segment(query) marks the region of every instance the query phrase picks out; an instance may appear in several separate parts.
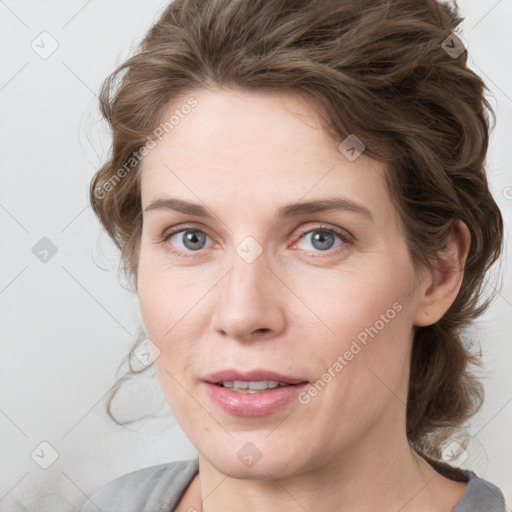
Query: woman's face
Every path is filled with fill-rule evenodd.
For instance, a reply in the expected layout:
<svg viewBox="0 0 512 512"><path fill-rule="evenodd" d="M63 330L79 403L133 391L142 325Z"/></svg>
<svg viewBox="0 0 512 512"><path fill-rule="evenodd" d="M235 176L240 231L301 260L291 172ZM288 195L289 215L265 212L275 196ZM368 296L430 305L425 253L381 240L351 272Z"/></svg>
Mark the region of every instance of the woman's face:
<svg viewBox="0 0 512 512"><path fill-rule="evenodd" d="M141 165L143 226L137 284L141 313L149 337L161 352L154 362L164 393L174 415L202 458L223 473L241 477L279 478L339 464L357 450L361 462L387 450L391 452L405 439L405 414L412 332L418 307L418 286L396 211L385 189L383 165L343 146L323 133L313 105L290 93L253 93L223 89L193 93L195 108L181 108L188 100L173 104L165 120L177 109L183 114L149 152ZM322 210L320 201L340 202L334 208Z"/></svg>

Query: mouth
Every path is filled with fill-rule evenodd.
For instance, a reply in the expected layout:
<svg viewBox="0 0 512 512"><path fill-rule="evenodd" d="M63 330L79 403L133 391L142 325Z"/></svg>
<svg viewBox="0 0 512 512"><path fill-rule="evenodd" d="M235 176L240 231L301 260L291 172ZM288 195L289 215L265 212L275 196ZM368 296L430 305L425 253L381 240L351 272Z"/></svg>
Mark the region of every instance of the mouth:
<svg viewBox="0 0 512 512"><path fill-rule="evenodd" d="M283 407L290 407L297 395L308 386L309 381L302 379L281 374L276 372L264 370L256 370L248 372L240 372L233 369L214 373L202 379L206 386L206 390L211 400L226 413L236 416L265 416L276 412Z"/></svg>
<svg viewBox="0 0 512 512"><path fill-rule="evenodd" d="M253 381L234 380L229 381L227 380L215 383L215 385L222 387L234 392L241 393L259 393L280 387L293 386L298 385L269 380Z"/></svg>
<svg viewBox="0 0 512 512"><path fill-rule="evenodd" d="M260 370L243 371L233 370L224 370L212 373L203 379L207 383L218 385L238 392L246 392L253 391L257 392L287 386L291 386L308 382L306 379L290 376L273 371L260 369Z"/></svg>

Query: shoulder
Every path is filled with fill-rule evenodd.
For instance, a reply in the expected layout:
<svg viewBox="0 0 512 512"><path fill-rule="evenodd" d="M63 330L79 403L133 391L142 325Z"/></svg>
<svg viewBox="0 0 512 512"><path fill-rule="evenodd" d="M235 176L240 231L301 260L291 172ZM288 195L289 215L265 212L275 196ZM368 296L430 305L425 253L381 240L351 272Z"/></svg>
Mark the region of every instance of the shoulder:
<svg viewBox="0 0 512 512"><path fill-rule="evenodd" d="M177 502L184 490L198 471L198 459L192 459L147 467L123 475L107 483L93 494L80 508L79 512L123 512L150 512L162 510L170 510Z"/></svg>
<svg viewBox="0 0 512 512"><path fill-rule="evenodd" d="M466 471L468 479L468 486L463 496L452 512L471 512L477 510L484 510L487 512L506 512L504 496L498 487L485 479L479 477L471 471Z"/></svg>
<svg viewBox="0 0 512 512"><path fill-rule="evenodd" d="M457 467L453 467L444 462L426 457L423 458L440 474L452 480L462 482L467 482L468 484L464 493L452 512L472 512L476 511L495 512L506 512L507 509L505 503L504 495L498 487L490 482L478 476L472 471L468 469L462 469Z"/></svg>

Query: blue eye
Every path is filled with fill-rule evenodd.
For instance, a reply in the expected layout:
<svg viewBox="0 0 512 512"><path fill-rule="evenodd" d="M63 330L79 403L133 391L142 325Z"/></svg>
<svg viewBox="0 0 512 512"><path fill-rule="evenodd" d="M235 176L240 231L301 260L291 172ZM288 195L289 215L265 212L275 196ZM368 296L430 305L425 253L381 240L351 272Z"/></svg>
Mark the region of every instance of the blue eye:
<svg viewBox="0 0 512 512"><path fill-rule="evenodd" d="M178 243L178 249L182 252L186 252L188 251L195 252L204 248L206 240L209 237L205 233L199 230L190 228L181 228L181 229L167 234L164 239L166 241L170 241L172 245L176 247ZM183 247L179 247L180 242Z"/></svg>
<svg viewBox="0 0 512 512"><path fill-rule="evenodd" d="M313 248L313 252L319 251L320 252L325 252L339 247L347 242L347 236L335 229L324 227L316 227L318 228L311 229L302 233L296 243L296 245L303 240L309 240ZM337 238L339 242L336 246L335 244ZM307 249L305 250L311 251L311 249Z"/></svg>
<svg viewBox="0 0 512 512"><path fill-rule="evenodd" d="M312 248L301 249L307 252L314 253L328 253L328 255L332 255L344 250L349 240L349 236L343 232L333 228L329 228L325 226L318 226L301 233L292 246L295 247L304 240L309 240ZM191 257L208 247L207 240L211 238L203 231L194 226L186 227L181 226L164 234L161 240L170 246L173 253L181 257ZM340 247L342 249L334 250Z"/></svg>

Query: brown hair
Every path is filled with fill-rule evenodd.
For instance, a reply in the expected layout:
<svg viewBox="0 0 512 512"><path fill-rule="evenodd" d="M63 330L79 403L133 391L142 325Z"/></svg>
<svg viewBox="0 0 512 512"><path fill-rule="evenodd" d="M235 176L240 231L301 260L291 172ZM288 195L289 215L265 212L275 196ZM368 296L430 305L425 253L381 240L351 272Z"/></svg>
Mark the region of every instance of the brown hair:
<svg viewBox="0 0 512 512"><path fill-rule="evenodd" d="M288 90L301 94L323 107L325 129L339 142L352 133L365 143L365 155L387 164L386 185L403 223L404 234L415 269L434 267L456 222L461 219L468 227L472 238L461 287L453 304L439 321L426 327L415 327L407 408L407 435L410 443L422 456L440 459L442 443L450 436L462 432L462 424L478 410L483 399L483 388L472 368L480 361L464 328L485 311L495 294L481 301L485 275L502 251L503 225L501 214L489 190L484 166L489 139L489 114L495 114L483 94L487 88L481 78L467 67L467 51L455 55L447 50L461 44L454 32L461 21L457 7L426 0L178 0L169 5L143 40L136 53L105 80L100 94L101 111L113 130L111 156L93 177L90 190L91 205L110 237L121 251L122 269L136 281L142 218L137 154L150 139L168 104L206 87L235 87L250 91ZM130 374L139 373L130 362L141 335L127 357ZM112 400L126 376L115 385L108 403L109 415Z"/></svg>

